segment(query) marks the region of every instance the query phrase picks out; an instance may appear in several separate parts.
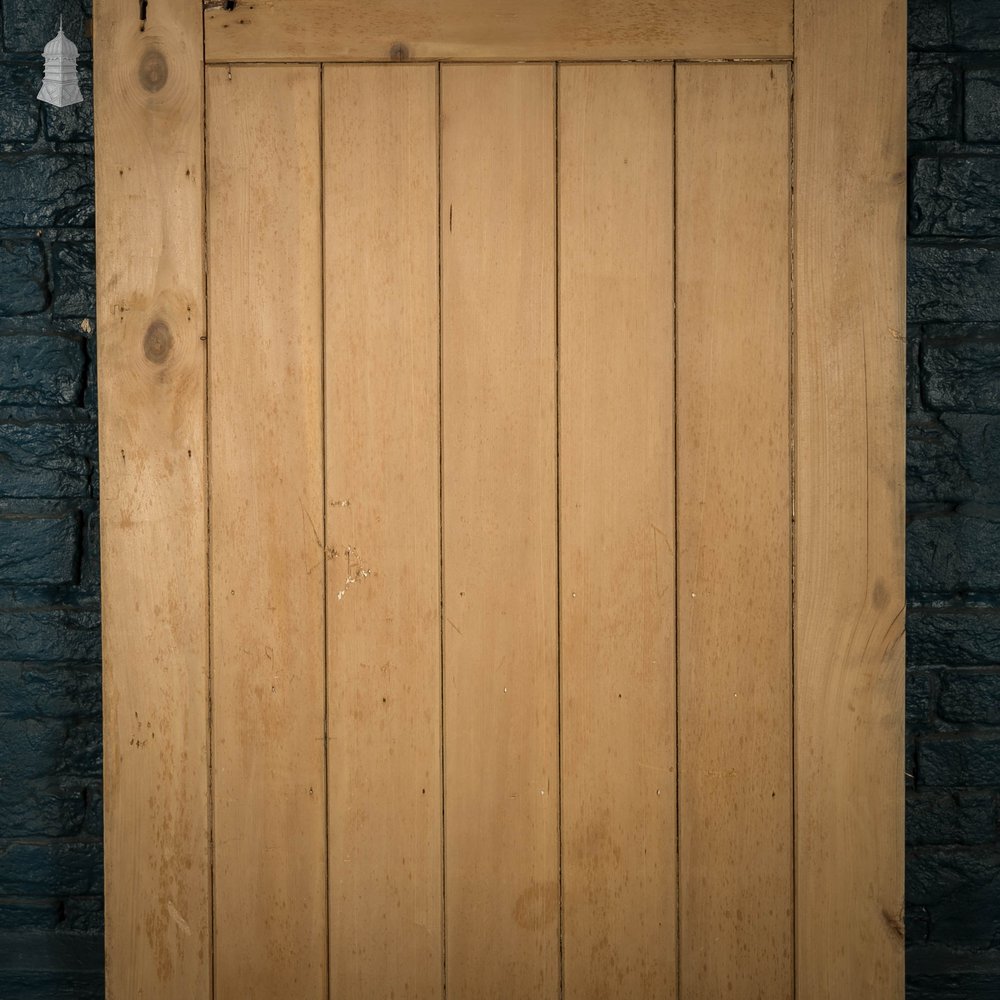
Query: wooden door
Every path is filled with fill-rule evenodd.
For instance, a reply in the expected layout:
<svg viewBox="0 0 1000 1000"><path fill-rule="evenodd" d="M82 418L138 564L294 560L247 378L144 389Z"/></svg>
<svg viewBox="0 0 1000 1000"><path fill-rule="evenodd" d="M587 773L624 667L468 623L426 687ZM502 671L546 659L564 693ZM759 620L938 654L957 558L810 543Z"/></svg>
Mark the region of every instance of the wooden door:
<svg viewBox="0 0 1000 1000"><path fill-rule="evenodd" d="M529 0L224 3L151 0L140 23L126 0L99 0L96 33L108 997L126 1000L449 998L717 1000L902 997L902 393L903 15L900 3L671 0L597 5Z"/></svg>

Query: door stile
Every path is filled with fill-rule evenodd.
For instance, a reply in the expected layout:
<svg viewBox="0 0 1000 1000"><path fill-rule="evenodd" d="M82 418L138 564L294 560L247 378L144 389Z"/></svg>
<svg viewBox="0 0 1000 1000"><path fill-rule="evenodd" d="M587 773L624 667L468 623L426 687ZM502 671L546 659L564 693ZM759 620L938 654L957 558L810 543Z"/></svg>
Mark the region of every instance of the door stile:
<svg viewBox="0 0 1000 1000"><path fill-rule="evenodd" d="M802 1000L828 1000L845 996L898 999L903 993L904 508L905 266L905 4L900 0L848 0L835 4L797 0L795 15L796 98L795 102L796 520L796 643L797 982Z"/></svg>
<svg viewBox="0 0 1000 1000"><path fill-rule="evenodd" d="M97 322L99 341L104 770L106 992L110 1000L163 996L210 998L212 942L208 723L209 698L204 220L204 121L202 13L199 5L173 0L152 5L141 25L129 0L97 0L94 13L96 154Z"/></svg>

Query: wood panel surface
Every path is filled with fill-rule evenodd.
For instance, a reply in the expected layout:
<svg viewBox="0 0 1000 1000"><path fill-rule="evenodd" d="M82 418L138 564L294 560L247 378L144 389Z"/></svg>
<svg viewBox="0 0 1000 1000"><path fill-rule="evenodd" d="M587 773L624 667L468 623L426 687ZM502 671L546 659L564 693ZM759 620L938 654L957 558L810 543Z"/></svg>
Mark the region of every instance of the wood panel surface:
<svg viewBox="0 0 1000 1000"><path fill-rule="evenodd" d="M555 223L554 68L548 65L445 67L441 71L441 169L442 199L444 684L446 978L449 998L555 998L559 992L558 726L555 363Z"/></svg>
<svg viewBox="0 0 1000 1000"><path fill-rule="evenodd" d="M212 960L207 735L208 687L208 595L205 446L205 312L204 308L201 14L199 7L173 0L160 4L139 33L133 3L104 0L95 9L96 170L100 387L101 522L104 739L106 990L110 999L208 996Z"/></svg>
<svg viewBox="0 0 1000 1000"><path fill-rule="evenodd" d="M216 68L207 71L209 376L210 408L213 783L215 826L215 959L217 1000L321 998L327 993L327 927L324 592L324 555L320 76L318 67Z"/></svg>
<svg viewBox="0 0 1000 1000"><path fill-rule="evenodd" d="M442 990L442 878L441 707L437 69L426 66L329 66L324 69L324 162L326 334L327 571L330 753L329 770L331 997L347 999L369 997L438 998Z"/></svg>
<svg viewBox="0 0 1000 1000"><path fill-rule="evenodd" d="M676 984L676 871L674 475L673 206L673 67L665 65L590 65L559 68L559 362L562 836L563 849L565 997L570 998L673 998Z"/></svg>
<svg viewBox="0 0 1000 1000"><path fill-rule="evenodd" d="M792 718L789 385L789 82L785 65L717 65L677 67L677 438L680 991L685 1000L786 998L792 995Z"/></svg>
<svg viewBox="0 0 1000 1000"><path fill-rule="evenodd" d="M803 0L797 6L796 135L796 658L797 962L798 996L818 1000L848 996L903 997L903 849L904 404L905 9L902 0L829 4Z"/></svg>
<svg viewBox="0 0 1000 1000"><path fill-rule="evenodd" d="M228 12L216 4L205 13L206 57L209 61L366 60L382 61L421 60L690 59L791 56L792 52L792 0L612 0L600 4L575 0L440 0L432 4L419 0L284 0L280 3L241 2Z"/></svg>

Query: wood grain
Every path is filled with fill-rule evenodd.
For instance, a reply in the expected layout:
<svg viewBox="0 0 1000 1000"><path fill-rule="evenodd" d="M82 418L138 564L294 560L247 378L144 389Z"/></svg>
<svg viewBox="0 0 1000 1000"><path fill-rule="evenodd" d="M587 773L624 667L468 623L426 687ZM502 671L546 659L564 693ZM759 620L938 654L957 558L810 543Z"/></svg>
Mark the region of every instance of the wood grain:
<svg viewBox="0 0 1000 1000"><path fill-rule="evenodd" d="M783 57L792 55L792 0L610 0L601 4L571 0L440 0L432 4L419 0L284 0L280 3L239 3L231 12L215 7L205 14L206 54L208 61L361 60L544 60L697 59L747 57Z"/></svg>
<svg viewBox="0 0 1000 1000"><path fill-rule="evenodd" d="M903 996L903 845L904 405L905 5L901 0L851 1L832 5L805 0L798 4L795 121L796 165L796 646L797 972L799 996L815 1000L851 996L898 1000Z"/></svg>
<svg viewBox="0 0 1000 1000"><path fill-rule="evenodd" d="M324 70L326 370L329 704L330 735L331 997L348 999L362 997L439 998L442 992L442 876L438 238L437 70L432 66L328 66Z"/></svg>
<svg viewBox="0 0 1000 1000"><path fill-rule="evenodd" d="M454 998L558 997L559 988L558 748L555 349L554 69L549 65L523 66L446 66L441 69L442 159L443 459L446 953L447 993Z"/></svg>
<svg viewBox="0 0 1000 1000"><path fill-rule="evenodd" d="M217 1000L325 996L327 988L327 903L324 724L325 716L322 308L320 132L320 72L318 67L210 68L207 74L210 436L214 811L215 815L215 963Z"/></svg>
<svg viewBox="0 0 1000 1000"><path fill-rule="evenodd" d="M559 69L560 482L562 825L563 852L565 997L570 998L674 998L676 982L676 844L674 484L673 195L673 67L662 65L575 65Z"/></svg>
<svg viewBox="0 0 1000 1000"><path fill-rule="evenodd" d="M685 1000L787 998L792 996L792 718L789 391L789 85L786 65L714 65L677 67L677 413L679 832L680 896L680 988Z"/></svg>
<svg viewBox="0 0 1000 1000"><path fill-rule="evenodd" d="M99 360L104 741L106 988L110 1000L186 998L206 1000L210 994L211 928L207 733L208 683L205 428L202 51L201 11L197 6L172 0L157 5L140 34L132 2L101 0L95 10L96 172Z"/></svg>

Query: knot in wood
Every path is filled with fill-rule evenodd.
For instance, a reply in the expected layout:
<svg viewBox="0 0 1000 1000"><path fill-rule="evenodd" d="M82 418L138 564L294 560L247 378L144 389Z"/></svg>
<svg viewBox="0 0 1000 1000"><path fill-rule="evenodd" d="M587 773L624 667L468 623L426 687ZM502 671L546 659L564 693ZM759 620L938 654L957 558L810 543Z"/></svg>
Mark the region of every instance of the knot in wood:
<svg viewBox="0 0 1000 1000"><path fill-rule="evenodd" d="M144 53L140 61L138 72L139 82L143 89L151 93L155 93L162 89L168 79L168 68L166 59L162 52L155 48L148 48Z"/></svg>
<svg viewBox="0 0 1000 1000"><path fill-rule="evenodd" d="M163 364L167 359L172 349L172 335L167 324L160 320L155 320L148 328L144 336L143 343L144 354L148 360L156 364Z"/></svg>

